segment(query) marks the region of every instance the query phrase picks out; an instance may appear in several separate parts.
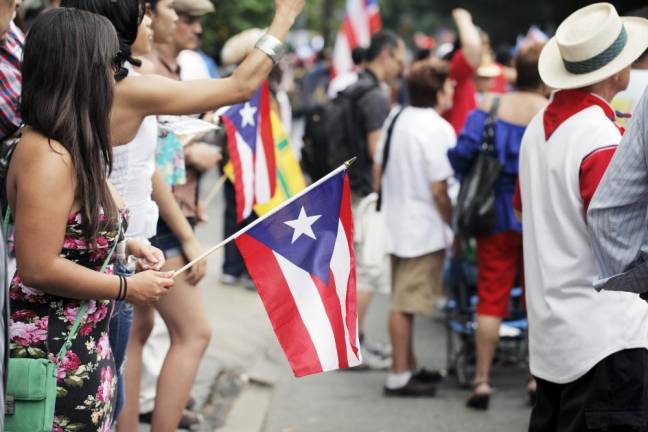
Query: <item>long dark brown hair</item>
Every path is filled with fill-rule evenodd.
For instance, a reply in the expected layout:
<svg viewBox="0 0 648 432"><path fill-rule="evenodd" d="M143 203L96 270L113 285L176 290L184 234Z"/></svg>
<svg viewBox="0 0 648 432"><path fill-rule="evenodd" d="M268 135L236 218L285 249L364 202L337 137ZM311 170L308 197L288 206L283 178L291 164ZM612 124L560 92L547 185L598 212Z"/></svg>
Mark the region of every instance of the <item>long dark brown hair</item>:
<svg viewBox="0 0 648 432"><path fill-rule="evenodd" d="M114 27L105 17L72 8L56 8L41 14L33 23L24 47L22 74L21 114L25 124L52 140L58 141L70 154L74 167L76 182L75 198L80 203L82 215L82 228L86 239L93 242L102 223L101 216L102 210L109 222L116 221L116 208L107 184L107 177L112 167L112 153L109 121L113 98L114 76L113 60L119 49L119 42Z"/></svg>
<svg viewBox="0 0 648 432"><path fill-rule="evenodd" d="M139 26L143 19L145 12L145 4L143 0L61 0L61 6L66 7L71 7L95 13L108 18L115 28L119 39L120 47L117 63L121 67L116 76L118 81L126 77L129 72L123 66L126 61L135 66L141 66L141 61L137 59L133 58L131 48L137 37Z"/></svg>

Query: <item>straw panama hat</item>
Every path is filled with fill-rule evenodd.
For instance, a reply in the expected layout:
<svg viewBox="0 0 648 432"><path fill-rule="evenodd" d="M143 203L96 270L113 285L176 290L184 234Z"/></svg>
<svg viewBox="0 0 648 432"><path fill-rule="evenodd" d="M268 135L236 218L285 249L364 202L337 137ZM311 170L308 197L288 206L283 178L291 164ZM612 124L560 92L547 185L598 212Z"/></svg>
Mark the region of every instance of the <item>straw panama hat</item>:
<svg viewBox="0 0 648 432"><path fill-rule="evenodd" d="M626 17L620 18L614 6L608 3L596 3L577 10L563 21L558 28L555 35L545 46L540 56L538 66L540 75L544 83L556 89L570 89L588 86L604 80L624 69L635 61L648 48L648 20L636 17Z"/></svg>

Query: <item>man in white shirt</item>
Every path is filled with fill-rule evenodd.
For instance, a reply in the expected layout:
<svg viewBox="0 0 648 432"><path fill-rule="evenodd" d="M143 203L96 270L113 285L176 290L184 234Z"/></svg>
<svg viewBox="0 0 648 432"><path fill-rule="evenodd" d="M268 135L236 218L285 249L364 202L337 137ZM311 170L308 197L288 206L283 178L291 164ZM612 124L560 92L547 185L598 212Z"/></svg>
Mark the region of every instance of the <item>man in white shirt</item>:
<svg viewBox="0 0 648 432"><path fill-rule="evenodd" d="M427 62L414 64L406 79L412 104L388 119L376 156L377 172L383 171L382 192L386 226L387 252L391 255L392 295L389 328L392 346L392 367L385 384L384 393L388 396L433 396L441 376L438 372L417 368L412 336L414 315L432 315L437 297L442 293L442 279L445 250L452 240L452 235L448 227L452 206L447 190L447 180L454 175L446 152L455 145L456 137L452 126L438 114L451 107L454 87L447 79L447 68Z"/></svg>
<svg viewBox="0 0 648 432"><path fill-rule="evenodd" d="M546 85L557 89L549 105L531 121L523 138L520 153L519 190L513 204L522 214L526 292L529 326L530 369L538 383L536 404L532 412L529 432L540 431L643 430L648 422L648 306L636 294L608 291L597 292L592 285L598 274L587 226L588 206L622 135L609 101L628 85L630 66L648 46L648 22L640 18L619 18L612 4L598 3L576 11L560 25L554 38L547 43L540 57L539 72Z"/></svg>

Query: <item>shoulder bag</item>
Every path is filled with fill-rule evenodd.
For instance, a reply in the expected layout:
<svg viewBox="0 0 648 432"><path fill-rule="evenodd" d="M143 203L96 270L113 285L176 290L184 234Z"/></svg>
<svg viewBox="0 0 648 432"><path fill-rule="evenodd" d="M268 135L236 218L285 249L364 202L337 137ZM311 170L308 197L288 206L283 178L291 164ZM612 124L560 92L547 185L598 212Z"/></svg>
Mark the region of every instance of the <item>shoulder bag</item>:
<svg viewBox="0 0 648 432"><path fill-rule="evenodd" d="M495 207L495 186L500 176L503 166L495 153L494 142L494 128L500 98L496 97L489 112L485 125L482 140L482 146L470 170L462 182L455 210L453 214L452 226L455 234L466 237L486 235L491 233L496 220Z"/></svg>

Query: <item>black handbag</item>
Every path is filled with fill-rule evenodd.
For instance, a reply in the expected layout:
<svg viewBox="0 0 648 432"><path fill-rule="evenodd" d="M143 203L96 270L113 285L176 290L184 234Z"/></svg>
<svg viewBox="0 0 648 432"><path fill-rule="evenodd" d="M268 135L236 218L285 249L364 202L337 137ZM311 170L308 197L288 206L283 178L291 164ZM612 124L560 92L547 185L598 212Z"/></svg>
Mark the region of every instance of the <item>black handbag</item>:
<svg viewBox="0 0 648 432"><path fill-rule="evenodd" d="M495 98L486 121L482 139L482 147L478 153L470 170L462 182L459 195L452 222L453 229L456 234L464 237L486 235L491 233L496 220L495 207L495 186L504 165L498 160L494 147L494 130L495 120L499 103L499 98Z"/></svg>

